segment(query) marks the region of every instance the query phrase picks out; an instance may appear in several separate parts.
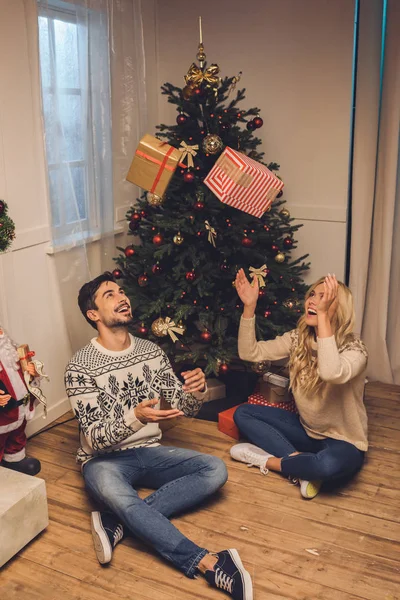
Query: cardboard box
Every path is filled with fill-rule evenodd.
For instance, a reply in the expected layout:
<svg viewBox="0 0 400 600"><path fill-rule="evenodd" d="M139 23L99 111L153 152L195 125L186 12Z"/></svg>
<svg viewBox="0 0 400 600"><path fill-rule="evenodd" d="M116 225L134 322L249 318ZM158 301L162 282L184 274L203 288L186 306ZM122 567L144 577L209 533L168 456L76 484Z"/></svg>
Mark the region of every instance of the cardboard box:
<svg viewBox="0 0 400 600"><path fill-rule="evenodd" d="M128 173L126 179L144 189L161 197L165 192L182 156L182 152L166 143L148 134L146 134L140 141Z"/></svg>
<svg viewBox="0 0 400 600"><path fill-rule="evenodd" d="M233 417L234 414L239 405L233 407L218 414L218 430L236 440L240 440L240 434L239 430L234 422Z"/></svg>
<svg viewBox="0 0 400 600"><path fill-rule="evenodd" d="M226 387L224 383L215 378L207 379L207 393L205 401L206 402L217 400L221 399L226 398Z"/></svg>

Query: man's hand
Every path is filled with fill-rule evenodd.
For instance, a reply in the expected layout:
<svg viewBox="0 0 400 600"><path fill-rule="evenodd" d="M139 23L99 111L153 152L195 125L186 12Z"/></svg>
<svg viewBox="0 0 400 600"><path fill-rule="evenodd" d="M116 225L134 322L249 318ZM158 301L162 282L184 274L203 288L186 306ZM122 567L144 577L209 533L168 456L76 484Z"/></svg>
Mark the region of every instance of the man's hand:
<svg viewBox="0 0 400 600"><path fill-rule="evenodd" d="M27 366L27 370L30 375L32 378L39 377L39 372L38 374L36 370L33 362L29 362Z"/></svg>
<svg viewBox="0 0 400 600"><path fill-rule="evenodd" d="M8 403L11 398L11 395L7 394L2 390L0 390L0 406L4 406Z"/></svg>
<svg viewBox="0 0 400 600"><path fill-rule="evenodd" d="M206 378L204 373L200 368L196 368L196 369L189 371L182 372L181 374L184 379L184 383L183 387L183 391L192 393L198 391L202 392L204 390L206 382Z"/></svg>
<svg viewBox="0 0 400 600"><path fill-rule="evenodd" d="M140 422L145 424L150 423L157 423L162 421L171 419L179 416L183 416L183 412L177 409L163 410L157 410L153 408L160 401L157 399L150 400L145 400L138 404L134 409L135 415Z"/></svg>

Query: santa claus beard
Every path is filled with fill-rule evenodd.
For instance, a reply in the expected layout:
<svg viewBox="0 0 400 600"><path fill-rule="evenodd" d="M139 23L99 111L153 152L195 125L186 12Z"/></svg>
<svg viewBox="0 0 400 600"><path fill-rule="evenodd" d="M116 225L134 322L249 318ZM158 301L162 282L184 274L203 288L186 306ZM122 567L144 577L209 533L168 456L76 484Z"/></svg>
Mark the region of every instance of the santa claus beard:
<svg viewBox="0 0 400 600"><path fill-rule="evenodd" d="M5 368L9 368L13 369L17 371L19 367L19 359L17 351L17 344L11 340L7 333L2 329L3 333L0 336L0 361L4 366ZM1 371L1 365L0 368Z"/></svg>

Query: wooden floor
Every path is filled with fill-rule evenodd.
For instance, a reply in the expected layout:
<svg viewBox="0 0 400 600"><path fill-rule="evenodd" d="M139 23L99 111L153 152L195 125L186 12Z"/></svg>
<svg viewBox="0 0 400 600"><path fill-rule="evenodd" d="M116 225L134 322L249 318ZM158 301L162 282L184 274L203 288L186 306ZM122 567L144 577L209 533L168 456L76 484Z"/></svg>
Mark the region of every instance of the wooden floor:
<svg viewBox="0 0 400 600"><path fill-rule="evenodd" d="M364 468L351 484L335 493L322 493L311 501L302 500L298 489L276 474L262 476L258 470L232 461L229 456L230 439L218 431L215 423L186 419L165 434L164 443L196 449L222 457L228 466L229 480L218 496L206 506L174 520L184 534L200 545L213 550L236 547L253 578L256 600L357 600L399 600L400 593L400 387L377 384L368 384L366 402L369 415L371 448ZM74 421L37 436L29 444L30 453L42 461L42 477L46 480L50 518L50 526L0 571L0 598L7 600L100 600L151 600L155 599L178 600L225 598L224 594L209 587L203 578L190 580L135 540L127 538L117 547L110 567L100 567L92 547L89 518L92 507L84 490L82 477L75 461L77 442L77 425Z"/></svg>

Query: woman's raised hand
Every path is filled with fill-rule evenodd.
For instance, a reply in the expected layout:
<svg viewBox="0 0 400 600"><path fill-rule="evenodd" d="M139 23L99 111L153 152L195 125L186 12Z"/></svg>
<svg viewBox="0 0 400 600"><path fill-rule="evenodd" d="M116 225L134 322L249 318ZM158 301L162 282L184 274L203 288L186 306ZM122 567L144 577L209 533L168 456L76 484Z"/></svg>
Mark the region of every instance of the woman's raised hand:
<svg viewBox="0 0 400 600"><path fill-rule="evenodd" d="M324 283L324 291L323 296L320 301L316 307L317 314L323 314L328 312L332 304L337 300L338 288L338 283L335 275L328 274L325 278Z"/></svg>
<svg viewBox="0 0 400 600"><path fill-rule="evenodd" d="M251 285L246 276L243 269L240 269L237 274L235 281L235 285L237 292L245 307L250 308L254 310L258 301L259 287L258 282L256 277L254 280L254 285Z"/></svg>

